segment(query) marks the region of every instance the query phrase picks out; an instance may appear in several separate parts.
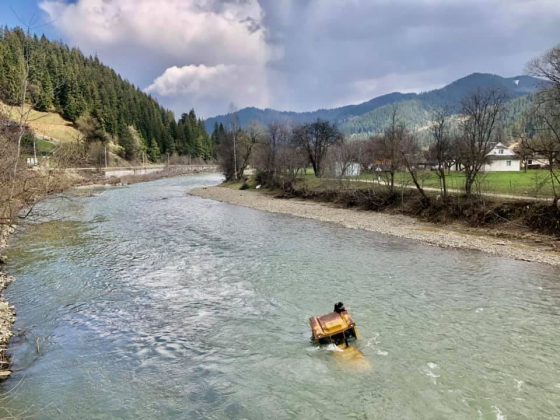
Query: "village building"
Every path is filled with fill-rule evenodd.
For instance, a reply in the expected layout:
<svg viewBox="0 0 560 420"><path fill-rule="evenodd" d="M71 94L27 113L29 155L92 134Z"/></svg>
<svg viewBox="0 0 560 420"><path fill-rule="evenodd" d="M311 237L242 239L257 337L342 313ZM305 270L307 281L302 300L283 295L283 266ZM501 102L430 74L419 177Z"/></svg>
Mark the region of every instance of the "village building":
<svg viewBox="0 0 560 420"><path fill-rule="evenodd" d="M346 176L360 176L362 171L362 165L357 162L352 162L345 164L341 162L335 162L334 173L335 177Z"/></svg>
<svg viewBox="0 0 560 420"><path fill-rule="evenodd" d="M487 156L489 161L483 166L483 171L487 172L510 171L521 171L521 158L510 148L499 142L493 146L493 147Z"/></svg>

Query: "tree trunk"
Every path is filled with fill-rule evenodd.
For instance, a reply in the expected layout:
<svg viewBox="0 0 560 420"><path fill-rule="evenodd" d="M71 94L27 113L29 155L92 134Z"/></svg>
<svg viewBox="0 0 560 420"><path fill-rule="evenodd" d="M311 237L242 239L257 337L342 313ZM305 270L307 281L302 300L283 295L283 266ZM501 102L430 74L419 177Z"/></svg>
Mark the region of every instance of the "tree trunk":
<svg viewBox="0 0 560 420"><path fill-rule="evenodd" d="M443 198L446 199L447 197L447 189L446 180L445 169L444 167L440 165L438 169L439 173L441 189L442 190Z"/></svg>
<svg viewBox="0 0 560 420"><path fill-rule="evenodd" d="M472 186L474 179L472 179L470 175L467 175L465 181L465 193L467 197L470 197L472 192Z"/></svg>
<svg viewBox="0 0 560 420"><path fill-rule="evenodd" d="M419 184L417 179L416 174L412 169L411 165L406 157L403 152L403 159L406 167L408 171L411 176L414 183L417 189L421 195L422 196L422 200L425 206L428 206L430 202L430 198L428 197L423 189Z"/></svg>

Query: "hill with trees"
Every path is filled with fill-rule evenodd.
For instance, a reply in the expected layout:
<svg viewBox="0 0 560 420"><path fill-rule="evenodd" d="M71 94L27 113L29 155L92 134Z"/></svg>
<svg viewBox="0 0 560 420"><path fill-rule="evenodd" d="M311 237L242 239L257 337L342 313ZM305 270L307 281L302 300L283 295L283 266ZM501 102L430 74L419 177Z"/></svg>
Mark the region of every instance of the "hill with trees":
<svg viewBox="0 0 560 420"><path fill-rule="evenodd" d="M507 99L508 117L509 122L516 120L526 108L525 104L529 104L528 96L542 88L544 83L541 79L528 76L522 76L507 78L491 74L475 73L450 83L443 88L421 93L392 93L374 98L361 104L301 113L277 111L270 109L244 108L232 114L221 115L206 120L206 127L210 132L216 123L229 126L234 119L242 127L247 127L252 121L266 125L272 122L301 124L315 121L319 119L335 123L346 136L365 137L383 132L389 126L391 111L394 105L398 103L400 119L410 128L417 129L428 124L435 109L446 108L452 115L460 112L462 99L477 90L492 89L499 89Z"/></svg>
<svg viewBox="0 0 560 420"><path fill-rule="evenodd" d="M70 48L62 43L50 41L44 36L29 35L19 28L12 29L4 28L0 30L0 100L9 105L21 105L22 98L37 111L58 113L85 134L94 134L94 141L106 142L110 140L116 143L123 157L133 161L139 152L146 153L151 160L157 160L161 155L174 153L207 159L213 156L213 146L202 121L196 117L194 110L181 116L177 123L172 112L159 105L157 101L123 78L112 69L102 64L96 56L85 57L77 48Z"/></svg>

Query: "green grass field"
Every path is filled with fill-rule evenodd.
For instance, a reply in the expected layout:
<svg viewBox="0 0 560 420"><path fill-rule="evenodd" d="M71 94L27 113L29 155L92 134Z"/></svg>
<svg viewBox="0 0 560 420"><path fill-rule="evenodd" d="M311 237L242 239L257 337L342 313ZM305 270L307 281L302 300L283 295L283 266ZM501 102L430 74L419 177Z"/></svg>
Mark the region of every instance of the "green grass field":
<svg viewBox="0 0 560 420"><path fill-rule="evenodd" d="M545 170L529 170L525 172L494 172L480 173L475 190L484 193L489 193L528 197L547 198L552 196L549 173ZM348 184L348 180L335 181L315 178L312 172L307 172L302 180L310 188L328 188L343 184ZM434 171L424 171L418 174L421 186L429 188L440 188L439 179ZM446 176L448 190L455 190L464 191L464 173L452 172ZM413 186L413 182L408 172L397 172L395 179L396 185ZM374 181L374 174L363 174L353 180ZM368 183L353 182L351 186L355 188L368 188ZM384 180L382 175L380 180Z"/></svg>
<svg viewBox="0 0 560 420"><path fill-rule="evenodd" d="M476 190L485 193L505 194L509 195L533 197L550 197L552 193L549 174L547 170L529 170L526 172L522 171L516 172L492 172L480 173L477 180ZM419 182L423 187L440 188L439 179L434 171L426 171L419 173ZM459 172L452 172L446 176L446 181L448 189L459 190L463 190L465 177L463 173ZM397 176L397 181L399 184L412 185L412 180L410 176L407 172L399 172ZM361 179L373 179L372 175L361 175Z"/></svg>
<svg viewBox="0 0 560 420"><path fill-rule="evenodd" d="M37 151L38 153L43 154L50 154L57 147L51 142L50 142L40 139L38 139L36 143Z"/></svg>

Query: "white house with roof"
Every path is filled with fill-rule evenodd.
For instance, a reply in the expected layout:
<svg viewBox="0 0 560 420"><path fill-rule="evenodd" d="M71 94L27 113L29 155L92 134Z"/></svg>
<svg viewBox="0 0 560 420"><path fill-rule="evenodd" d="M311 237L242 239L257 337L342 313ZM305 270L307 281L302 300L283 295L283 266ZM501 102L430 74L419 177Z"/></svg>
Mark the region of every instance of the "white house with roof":
<svg viewBox="0 0 560 420"><path fill-rule="evenodd" d="M483 170L487 172L506 171L521 171L521 159L512 149L499 142L500 143L495 144L488 155L488 162L484 165Z"/></svg>

